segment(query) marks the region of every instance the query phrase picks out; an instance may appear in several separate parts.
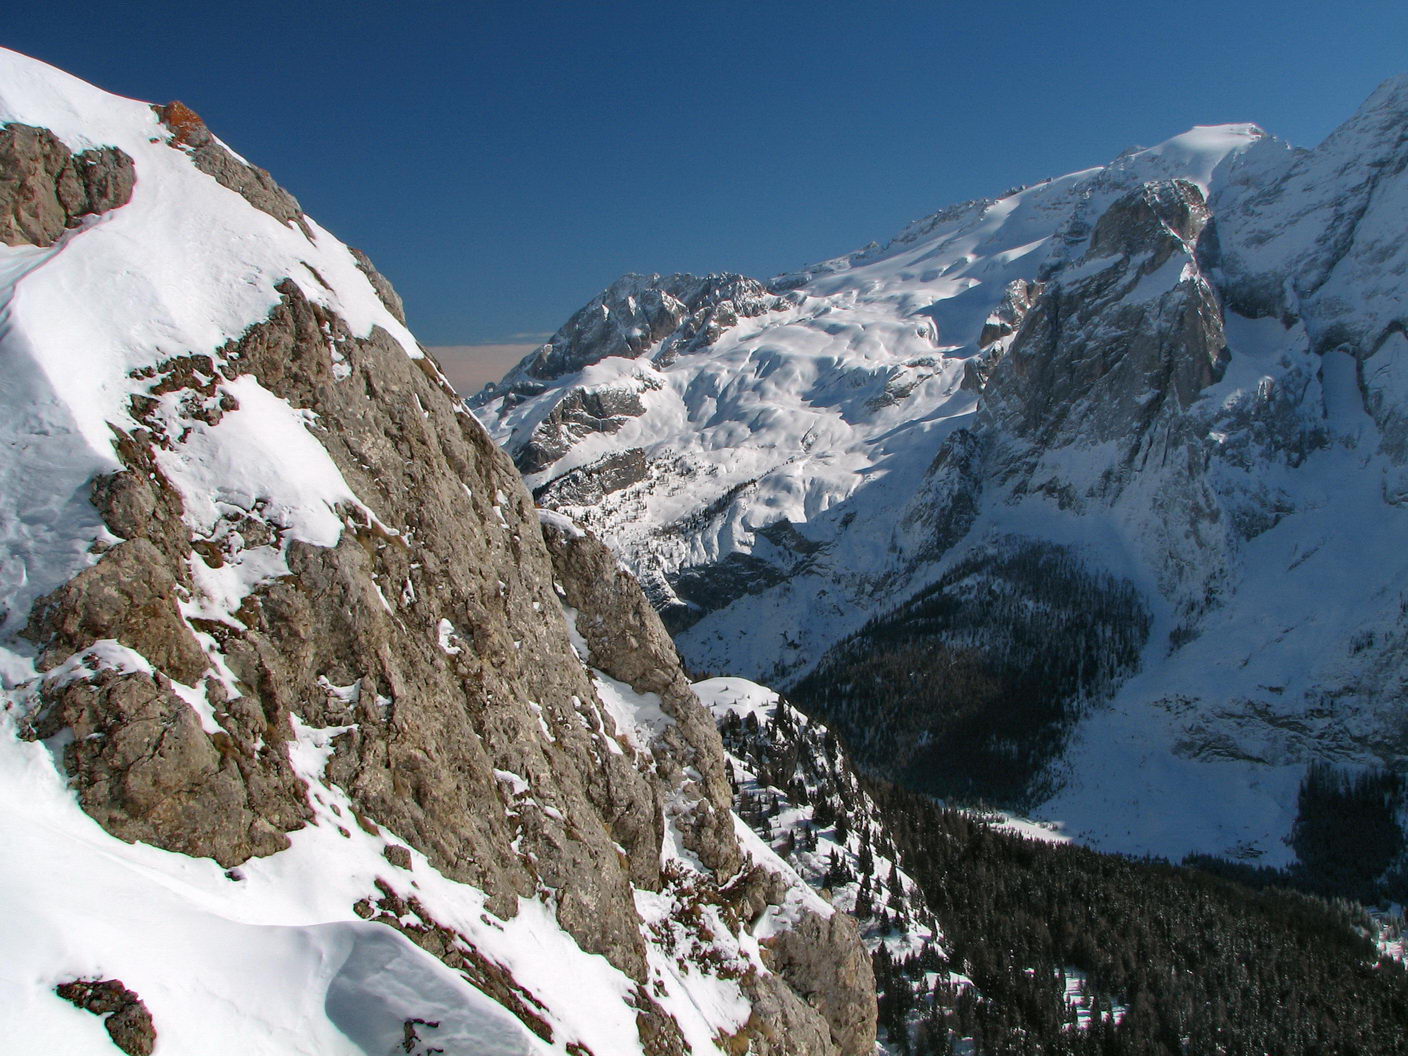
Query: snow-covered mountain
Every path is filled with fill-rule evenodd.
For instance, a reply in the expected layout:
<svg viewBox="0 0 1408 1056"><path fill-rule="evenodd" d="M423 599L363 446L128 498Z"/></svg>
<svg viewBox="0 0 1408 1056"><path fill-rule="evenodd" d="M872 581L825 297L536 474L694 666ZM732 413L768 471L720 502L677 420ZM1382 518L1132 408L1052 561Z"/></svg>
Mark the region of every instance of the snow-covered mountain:
<svg viewBox="0 0 1408 1056"><path fill-rule="evenodd" d="M1196 850L1286 864L1300 783L1311 761L1403 770L1408 755L1408 336L1408 77L1386 82L1343 127L1312 151L1292 148L1249 124L1200 128L1094 168L933 214L886 243L762 283L739 276L625 276L583 309L546 345L471 403L525 472L539 502L580 519L603 536L638 575L691 666L790 687L800 704L830 716L866 764L925 788L1019 800L1102 848L1179 856Z"/></svg>
<svg viewBox="0 0 1408 1056"><path fill-rule="evenodd" d="M8 908L0 948L0 1050L74 1054L420 1054L861 1054L873 1051L876 995L859 931L733 814L726 758L711 716L691 690L658 617L606 548L565 520L535 510L518 474L406 329L397 297L367 259L322 230L272 179L224 146L187 107L121 100L36 61L0 50L0 710L0 901Z"/></svg>

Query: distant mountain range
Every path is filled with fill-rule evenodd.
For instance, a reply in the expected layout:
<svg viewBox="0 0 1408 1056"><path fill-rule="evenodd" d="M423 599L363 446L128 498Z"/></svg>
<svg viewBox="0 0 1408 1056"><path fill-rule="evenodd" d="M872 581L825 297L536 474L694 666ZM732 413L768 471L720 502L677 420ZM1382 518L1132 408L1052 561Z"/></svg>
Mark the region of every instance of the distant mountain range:
<svg viewBox="0 0 1408 1056"><path fill-rule="evenodd" d="M1408 752L1408 109L1408 77L1383 84L1353 117L1314 150L1295 149L1249 124L1200 128L1094 168L939 212L855 253L765 281L734 275L624 276L471 405L525 473L537 501L598 531L639 578L696 672L740 674L785 688L804 709L829 718L867 768L929 792L1023 806L1099 848L1175 856L1204 851L1264 864L1289 865L1309 767L1316 761L1371 775L1403 772Z"/></svg>

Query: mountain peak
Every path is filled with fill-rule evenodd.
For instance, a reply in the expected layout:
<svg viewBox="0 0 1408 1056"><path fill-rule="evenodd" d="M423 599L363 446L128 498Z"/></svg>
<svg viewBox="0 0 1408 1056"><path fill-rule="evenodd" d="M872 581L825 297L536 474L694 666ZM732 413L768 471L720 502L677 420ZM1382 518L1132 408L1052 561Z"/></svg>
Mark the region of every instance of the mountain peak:
<svg viewBox="0 0 1408 1056"><path fill-rule="evenodd" d="M722 744L638 586L599 543L574 530L550 538L520 477L397 317L398 298L369 262L311 221L268 174L230 152L188 108L123 100L22 56L3 53L0 63L0 490L0 842L0 900L27 908L25 923L5 944L4 1025L46 1051L98 1051L64 1000L99 1016L124 1052L208 1052L230 1038L249 1049L329 1053L415 1052L778 1053L860 1056L874 1051L875 989L859 934L734 815Z"/></svg>
<svg viewBox="0 0 1408 1056"><path fill-rule="evenodd" d="M697 670L727 670L813 694L823 712L847 718L858 742L879 746L895 700L865 690L915 666L937 641L955 663L972 648L1000 665L1004 643L1026 639L1022 612L982 633L987 600L935 640L934 621L979 581L978 598L1024 597L1049 612L1041 583L1069 577L1069 595L1111 598L1138 639L1102 656L1109 708L1062 704L1089 716L1068 749L1074 775L1053 810L1118 850L1173 854L1243 845L1281 861L1294 803L1273 780L1248 793L1245 770L1204 767L1229 757L1282 774L1327 747L1368 765L1375 737L1392 727L1391 708L1365 687L1384 684L1393 665L1354 641L1402 641L1395 610L1363 603L1375 591L1408 589L1408 563L1387 541L1402 528L1408 392L1403 376L1403 166L1383 163L1402 152L1408 79L1394 78L1320 149L1295 151L1250 122L1196 126L1156 144L1001 197L956 205L910 225L895 238L773 281L789 291L782 309L723 328L705 356L665 356L673 331L617 371L556 380L515 403L488 404L486 419L531 478L539 502L583 519L611 542L673 624L682 652ZM1346 603L1315 626L1282 624L1278 592L1311 598L1314 566L1363 569L1362 547L1329 524L1335 500L1357 510L1384 543L1370 563L1389 587L1344 584ZM1352 722L1302 738L1295 732L1322 690L1356 695ZM1324 657L1290 689L1271 671L1209 679L1234 646L1247 668L1301 666L1300 656ZM867 659L866 621L883 618L915 651ZM1179 816L1130 834L1098 819L1151 811L1156 803ZM1098 759L1121 736L1121 750L1163 760L1107 774ZM1009 730L974 721L964 733L1015 759ZM964 761L935 756L904 775L939 783ZM1202 786L1214 791L1193 818L1168 806ZM992 721L994 702L939 702ZM1326 447L1333 426L1359 459ZM1293 664L1283 641L1304 641ZM1341 645L1310 648L1314 634Z"/></svg>
<svg viewBox="0 0 1408 1056"><path fill-rule="evenodd" d="M1231 123L1215 125L1199 125L1151 147L1129 149L1108 165L1107 172L1124 174L1142 182L1164 179L1181 178L1197 184L1206 195L1212 182L1214 169L1227 158L1266 138L1268 134L1258 126L1250 123Z"/></svg>
<svg viewBox="0 0 1408 1056"><path fill-rule="evenodd" d="M1382 107L1391 107L1397 109L1408 109L1408 71L1386 78L1370 95L1360 111Z"/></svg>

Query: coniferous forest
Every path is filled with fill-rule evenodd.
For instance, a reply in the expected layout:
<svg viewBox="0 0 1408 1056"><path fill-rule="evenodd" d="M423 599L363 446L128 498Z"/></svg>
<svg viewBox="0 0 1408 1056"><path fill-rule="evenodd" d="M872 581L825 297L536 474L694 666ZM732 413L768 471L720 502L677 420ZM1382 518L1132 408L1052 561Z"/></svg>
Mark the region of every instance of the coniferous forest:
<svg viewBox="0 0 1408 1056"><path fill-rule="evenodd" d="M1357 904L1270 885L1256 889L1206 870L1102 854L1073 845L1053 845L999 833L971 817L890 785L872 785L871 789L910 874L918 881L949 944L948 969L971 978L972 987L939 983L928 991L914 983L940 962L892 964L877 957L882 1016L898 1049L924 1055L950 1051L954 1038L970 1038L980 1056L1036 1053L1249 1056L1253 1054L1383 1054L1408 1052L1408 973L1400 963L1379 956L1369 918ZM1067 977L1085 977L1080 1004L1066 1000ZM921 1021L911 1043L898 1024L916 1013Z"/></svg>
<svg viewBox="0 0 1408 1056"><path fill-rule="evenodd" d="M1059 749L1083 702L1100 696L1133 667L1148 633L1149 619L1133 586L1102 573L1094 573L1070 550L1030 540L1013 540L960 562L933 584L841 643L790 692L802 710L832 722L862 764L910 787L937 795L1021 805L1039 796L1040 773Z"/></svg>
<svg viewBox="0 0 1408 1056"><path fill-rule="evenodd" d="M1294 836L1302 864L1283 872L1208 858L1177 864L1103 854L1071 844L1039 842L995 829L980 813L947 807L932 798L874 778L858 778L836 734L780 704L766 722L730 715L720 724L725 746L740 768L758 779L738 791L740 816L800 869L815 861L819 841L833 849L820 883L851 905L874 949L881 1033L890 1051L912 1056L1037 1054L1172 1056L1271 1054L1328 1056L1408 1052L1408 969L1379 953L1379 928L1403 925L1372 918L1353 897L1376 904L1397 891L1381 866L1401 851L1402 835L1392 821L1404 790L1392 775L1352 776L1324 767L1310 771L1300 792L1301 816ZM919 921L941 936L917 947L901 938Z"/></svg>

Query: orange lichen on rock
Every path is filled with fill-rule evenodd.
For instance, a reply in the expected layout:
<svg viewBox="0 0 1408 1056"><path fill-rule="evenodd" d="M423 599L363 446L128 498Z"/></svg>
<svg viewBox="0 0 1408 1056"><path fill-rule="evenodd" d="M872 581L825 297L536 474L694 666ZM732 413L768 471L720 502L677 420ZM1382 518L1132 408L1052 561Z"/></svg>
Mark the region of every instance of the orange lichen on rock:
<svg viewBox="0 0 1408 1056"><path fill-rule="evenodd" d="M152 106L161 120L173 133L172 143L177 146L196 145L201 133L207 130L201 117L184 103L175 100L165 106L157 105Z"/></svg>

